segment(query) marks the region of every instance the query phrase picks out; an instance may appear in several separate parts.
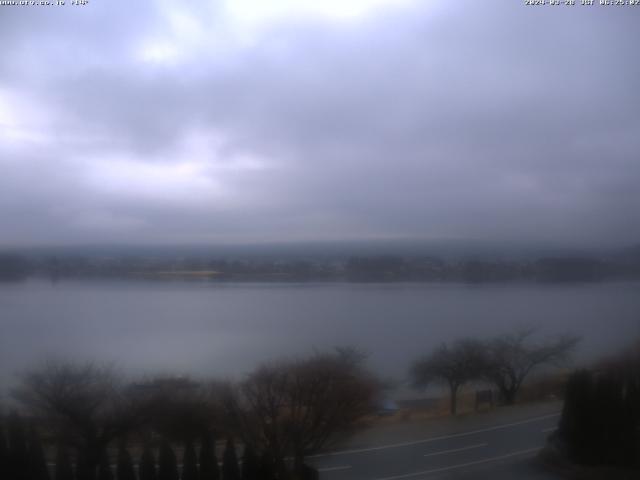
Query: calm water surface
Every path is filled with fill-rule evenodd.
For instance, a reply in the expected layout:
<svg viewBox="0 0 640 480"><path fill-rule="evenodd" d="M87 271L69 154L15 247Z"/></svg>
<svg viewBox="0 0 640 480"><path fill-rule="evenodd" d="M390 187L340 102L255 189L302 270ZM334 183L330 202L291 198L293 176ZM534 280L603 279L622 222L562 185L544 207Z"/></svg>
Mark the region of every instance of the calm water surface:
<svg viewBox="0 0 640 480"><path fill-rule="evenodd" d="M304 353L337 345L352 344L370 352L370 365L385 375L402 379L412 359L442 342L461 336L485 337L523 325L536 325L543 336L566 332L576 333L584 336L576 358L583 361L612 351L640 335L640 284L536 285L367 284L234 284L174 282L95 281L87 282L65 281L54 284L43 281L0 284L0 381L6 383L19 371L48 355L113 361L135 372L165 371L224 376L239 376L263 360Z"/></svg>

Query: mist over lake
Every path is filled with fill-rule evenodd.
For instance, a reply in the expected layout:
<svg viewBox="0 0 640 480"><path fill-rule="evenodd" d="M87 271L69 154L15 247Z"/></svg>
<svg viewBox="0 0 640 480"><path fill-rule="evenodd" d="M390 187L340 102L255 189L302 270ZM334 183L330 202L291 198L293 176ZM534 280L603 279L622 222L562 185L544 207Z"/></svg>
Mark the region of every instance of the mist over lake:
<svg viewBox="0 0 640 480"><path fill-rule="evenodd" d="M640 334L640 283L477 285L424 283L378 284L335 283L233 283L162 281L63 281L55 283L39 280L0 284L0 383L13 383L16 374L48 355L113 362L129 373L184 373L199 376L240 377L261 362L344 345L354 345L369 353L369 365L384 376L404 381L410 361L441 343L463 336L487 337L527 325L537 327L541 338L569 332L583 336L573 360L584 363L620 348Z"/></svg>

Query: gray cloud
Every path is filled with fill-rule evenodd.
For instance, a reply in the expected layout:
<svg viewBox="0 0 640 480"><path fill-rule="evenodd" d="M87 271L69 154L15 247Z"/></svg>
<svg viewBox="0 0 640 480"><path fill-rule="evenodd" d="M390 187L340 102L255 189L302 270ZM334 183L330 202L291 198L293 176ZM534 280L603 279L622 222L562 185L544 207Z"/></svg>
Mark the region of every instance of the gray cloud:
<svg viewBox="0 0 640 480"><path fill-rule="evenodd" d="M93 4L81 10L59 9L52 13L5 7L0 18L0 41L17 46L0 60L0 218L5 227L4 243L83 242L107 241L164 242L246 241L370 237L475 238L489 240L576 242L581 244L630 243L640 240L640 227L635 219L640 206L639 105L640 63L637 59L639 10L631 8L527 8L514 2L422 2L377 10L360 19L340 22L309 17L271 21L246 40L219 4L202 2L193 16L192 6L177 13L162 2L143 1L131 7L112 2Z"/></svg>

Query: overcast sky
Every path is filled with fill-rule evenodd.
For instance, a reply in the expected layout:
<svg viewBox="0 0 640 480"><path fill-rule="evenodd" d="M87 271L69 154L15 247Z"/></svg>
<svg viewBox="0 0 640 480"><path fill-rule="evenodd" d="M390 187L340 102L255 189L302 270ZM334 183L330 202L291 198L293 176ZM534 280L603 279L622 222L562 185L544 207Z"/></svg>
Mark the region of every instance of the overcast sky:
<svg viewBox="0 0 640 480"><path fill-rule="evenodd" d="M278 241L410 238L621 245L640 241L640 7L525 7L523 1L299 0L156 1L92 0L85 6L73 6L69 0L65 6L0 6L0 245L116 243L253 243Z"/></svg>

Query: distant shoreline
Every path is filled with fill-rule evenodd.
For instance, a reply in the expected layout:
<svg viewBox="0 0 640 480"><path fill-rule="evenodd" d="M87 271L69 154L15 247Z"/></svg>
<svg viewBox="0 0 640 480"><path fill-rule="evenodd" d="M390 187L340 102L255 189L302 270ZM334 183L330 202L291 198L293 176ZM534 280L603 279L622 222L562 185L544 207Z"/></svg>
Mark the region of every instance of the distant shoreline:
<svg viewBox="0 0 640 480"><path fill-rule="evenodd" d="M640 253L636 255L617 257L563 256L534 258L523 260L511 260L476 257L448 260L431 256L403 256L391 255L353 256L346 259L311 258L306 259L262 258L220 258L205 256L166 257L144 256L62 256L40 257L0 254L0 280L19 280L36 276L49 278L55 281L65 278L132 278L206 280L210 281L315 282L393 283L401 282L456 283L480 284L487 283L575 283L629 280L640 280Z"/></svg>

